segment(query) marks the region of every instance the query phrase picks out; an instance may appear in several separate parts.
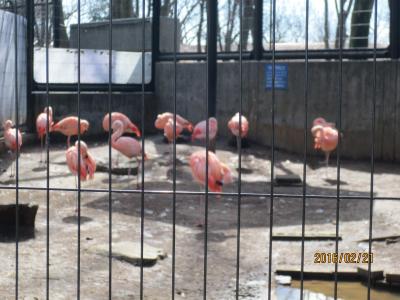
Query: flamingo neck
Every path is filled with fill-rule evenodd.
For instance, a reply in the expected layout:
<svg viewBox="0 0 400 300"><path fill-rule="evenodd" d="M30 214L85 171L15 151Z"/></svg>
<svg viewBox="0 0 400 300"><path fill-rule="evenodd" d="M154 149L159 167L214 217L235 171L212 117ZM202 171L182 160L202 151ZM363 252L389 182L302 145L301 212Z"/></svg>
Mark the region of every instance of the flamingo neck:
<svg viewBox="0 0 400 300"><path fill-rule="evenodd" d="M121 137L123 133L123 129L124 128L120 127L111 135L111 141L114 142L120 137Z"/></svg>

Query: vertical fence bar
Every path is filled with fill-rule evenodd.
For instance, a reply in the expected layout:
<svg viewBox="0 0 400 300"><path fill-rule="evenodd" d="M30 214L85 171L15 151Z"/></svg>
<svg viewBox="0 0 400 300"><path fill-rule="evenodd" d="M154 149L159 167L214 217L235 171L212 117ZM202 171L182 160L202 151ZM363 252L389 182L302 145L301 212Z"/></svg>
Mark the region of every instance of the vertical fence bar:
<svg viewBox="0 0 400 300"><path fill-rule="evenodd" d="M108 190L109 226L108 230L109 232L109 255L108 259L109 269L109 281L108 294L109 300L113 299L112 298L112 156L111 143L112 121L112 62L113 64L112 55L113 31L113 19L112 14L113 4L113 0L109 0L109 66L108 99L109 128L108 135L108 150L109 162L108 169L109 167L108 180Z"/></svg>
<svg viewBox="0 0 400 300"><path fill-rule="evenodd" d="M142 180L141 181L141 226L140 249L141 262L140 265L140 299L143 300L144 296L143 286L144 266L143 260L144 254L144 204L145 196L144 183L145 183L144 176L145 172L144 168L145 148L145 21L146 23L145 14L145 0L142 0L142 66L141 73L142 77L141 92L142 99L141 103L142 107L141 114L142 140L141 139L142 144L141 163L142 166L141 171Z"/></svg>
<svg viewBox="0 0 400 300"><path fill-rule="evenodd" d="M238 176L238 188L237 219L237 230L236 269L236 299L239 300L240 284L240 252L241 218L241 195L242 189L241 185L242 177L241 163L242 163L242 125L243 103L243 59L242 55L243 37L243 0L239 0L239 64L239 85L240 89L239 100L239 135L237 139L238 155L238 167L239 171Z"/></svg>
<svg viewBox="0 0 400 300"><path fill-rule="evenodd" d="M271 115L272 123L271 146L271 159L270 194L270 218L269 245L269 262L268 271L269 275L268 280L268 300L271 300L272 278L272 256L273 234L273 216L274 194L274 174L275 152L275 55L276 21L276 0L273 0L272 3L273 4L272 9L272 94Z"/></svg>
<svg viewBox="0 0 400 300"><path fill-rule="evenodd" d="M390 16L390 44L389 48L390 50L390 57L393 59L398 59L400 56L400 2L397 0L389 0Z"/></svg>
<svg viewBox="0 0 400 300"><path fill-rule="evenodd" d="M26 55L27 61L27 99L31 105L27 105L27 119L26 123L28 131L34 131L34 111L33 107L34 99L32 98L33 82L33 61L34 55L33 57L34 33L34 3L30 0L26 0L25 3L26 7L27 21L27 57Z"/></svg>
<svg viewBox="0 0 400 300"><path fill-rule="evenodd" d="M19 98L18 79L18 22L18 4L17 0L14 0L14 34L15 62L14 66L15 76L15 100L16 138L16 151L15 172L15 176L16 184L15 188L16 194L16 228L15 235L16 239L15 246L16 253L15 260L15 298L18 300L19 294L19 145L19 134L18 136L19 128L19 103L18 96Z"/></svg>
<svg viewBox="0 0 400 300"><path fill-rule="evenodd" d="M177 8L177 4L178 0L174 0L174 38L173 36L174 47L173 61L174 67L174 77L173 96L174 100L173 107L174 118L173 131L173 187L172 220L173 224L172 243L172 292L171 296L172 300L176 299L175 298L175 284L176 250L176 125L177 103L177 41L177 33L178 19L177 15L178 11Z"/></svg>
<svg viewBox="0 0 400 300"><path fill-rule="evenodd" d="M302 222L301 245L301 270L300 277L301 281L300 286L300 299L303 300L304 282L304 266L305 244L305 224L306 218L307 180L307 161L308 153L307 149L308 131L308 97L309 75L308 57L309 43L309 0L306 0L306 13L305 36L305 72L304 76L305 80L304 87L304 131L303 164L303 172L302 195Z"/></svg>
<svg viewBox="0 0 400 300"><path fill-rule="evenodd" d="M61 38L60 31L60 23L61 19L60 8L60 0L52 0L53 16L53 47L58 48L60 45L60 36Z"/></svg>
<svg viewBox="0 0 400 300"><path fill-rule="evenodd" d="M378 9L378 0L375 0L374 23L374 46L373 69L373 94L371 116L372 120L371 127L371 151L370 190L369 218L369 235L368 250L369 254L368 265L368 288L367 299L370 300L371 298L371 263L372 241L373 219L374 190L374 182L375 160L375 129L376 109L377 69L377 29L378 23L377 24Z"/></svg>
<svg viewBox="0 0 400 300"><path fill-rule="evenodd" d="M81 26L81 0L78 0L78 37L77 35L78 41L77 43L78 47L78 53L77 60L78 58L77 79L77 98L78 120L78 170L80 170L81 164L81 144L80 146L81 136L80 126L81 118L80 106L81 86ZM78 218L77 222L78 226L78 230L77 235L78 235L77 248L77 299L80 300L80 287L81 271L80 273L81 261L80 251L81 243L81 191L81 176L80 171L77 172L78 178L78 189L77 193L78 205Z"/></svg>
<svg viewBox="0 0 400 300"><path fill-rule="evenodd" d="M338 132L337 159L337 176L336 205L336 221L335 244L335 254L338 255L339 249L339 231L340 209L340 194L341 162L341 134L342 128L341 119L342 109L343 87L343 49L344 37L343 33L344 25L343 16L344 8L344 1L340 0L340 17L338 22L340 22L339 31L339 82L338 89L339 87L338 104L338 112L337 116ZM338 293L338 262L336 259L335 263L334 282L334 299L337 299Z"/></svg>
<svg viewBox="0 0 400 300"><path fill-rule="evenodd" d="M262 29L263 23L263 0L255 0L254 21L254 31L253 33L254 47L253 51L255 60L260 60L262 59L263 51L263 27Z"/></svg>
<svg viewBox="0 0 400 300"><path fill-rule="evenodd" d="M50 184L49 155L49 134L50 130L49 115L49 56L49 34L48 30L49 24L49 2L50 1L46 0L46 23L45 28L46 32L45 34L46 56L46 105L47 109L46 122L46 140L45 144L46 148L46 207L46 300L50 299L49 296L49 290L50 264L50 188Z"/></svg>

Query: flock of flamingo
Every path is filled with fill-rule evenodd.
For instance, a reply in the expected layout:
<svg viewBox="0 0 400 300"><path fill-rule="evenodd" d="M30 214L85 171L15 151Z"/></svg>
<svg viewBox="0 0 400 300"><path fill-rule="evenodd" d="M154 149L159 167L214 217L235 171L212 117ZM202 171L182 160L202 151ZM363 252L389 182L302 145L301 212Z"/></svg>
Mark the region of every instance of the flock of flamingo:
<svg viewBox="0 0 400 300"><path fill-rule="evenodd" d="M89 151L88 147L84 141L77 142L71 147L70 142L71 136L77 136L79 131L83 136L89 127L89 121L73 116L67 117L54 124L53 119L53 111L51 107L46 107L43 112L38 115L36 122L37 133L41 141L41 161L42 163L43 140L47 132L60 132L67 137L66 163L71 173L77 178L79 172L81 181L92 179L96 170L96 161ZM106 114L102 122L103 128L106 132L110 130L109 126L111 122L111 147L130 159L135 157L139 169L139 159L142 155L141 142L130 136L122 136L126 133L141 136L140 130L127 116L119 112L111 112L111 121L109 120L110 114ZM207 120L202 121L193 127L192 123L181 116L176 114L176 125L174 121L174 115L168 111L158 115L155 124L156 128L163 131L166 138L171 145L174 138L173 130L175 126L175 138L179 137L184 130L190 131L192 140L199 139L206 139ZM329 154L336 149L338 142L338 131L333 123L327 122L324 118L320 117L313 121L311 132L314 138L314 148L325 152L327 166L329 159ZM208 180L207 184L210 191L215 192L221 192L223 185L232 181L232 174L228 166L221 161L214 152L208 151ZM206 185L206 166L207 156L205 150L200 150L190 154L189 163L193 177L200 185ZM22 137L20 131L15 129L11 120L7 120L4 124L4 136L5 144L11 151L13 162L16 157L16 152L22 147ZM228 123L228 127L234 136L239 140L239 135L243 138L247 136L249 129L249 122L243 114L240 121L240 114L236 113ZM208 119L209 140L215 139L218 131L218 120L212 117ZM14 177L13 166L11 166L11 173L10 177ZM143 157L147 160L147 155L143 153ZM77 162L80 157L80 163Z"/></svg>

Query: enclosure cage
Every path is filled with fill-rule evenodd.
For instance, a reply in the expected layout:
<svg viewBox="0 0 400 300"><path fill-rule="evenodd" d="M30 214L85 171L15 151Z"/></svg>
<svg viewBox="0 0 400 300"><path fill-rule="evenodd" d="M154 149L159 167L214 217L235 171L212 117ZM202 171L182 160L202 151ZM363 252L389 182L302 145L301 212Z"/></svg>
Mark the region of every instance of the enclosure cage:
<svg viewBox="0 0 400 300"><path fill-rule="evenodd" d="M329 299L342 299L340 288L344 281L363 282L362 299L393 299L400 297L399 216L400 137L398 79L400 48L400 1L320 0L287 1L271 0L134 0L0 0L0 27L2 84L0 117L2 122L11 119L29 146L15 149L15 179L5 180L6 169L12 169L12 160L2 153L0 184L5 222L13 221L12 233L0 238L1 261L5 270L0 283L0 299L20 299L31 295L40 299L180 299L311 299L307 280L327 280ZM81 141L88 140L102 174L91 184L78 171L76 177L65 173L64 149L52 129L50 118L58 118L75 115L79 124L86 118L90 121L89 135L79 125L77 130L77 170L83 166ZM129 168L113 166L113 118L102 124L103 116L116 111L123 112L139 123L141 151L134 166L141 185L130 182L131 161L124 162ZM198 148L206 151L203 182L208 183L212 172L210 164L215 151L235 173L228 191L211 191L208 184L200 184L200 192L190 178L188 156ZM338 130L334 166L317 168L312 119L327 115ZM219 119L219 133L224 139L216 141L211 135L211 122L205 122L204 140L193 148L184 135L181 144L178 113L198 121L214 117ZM54 115L46 110L45 162L37 164L39 153L35 146L35 119L44 107L53 107ZM172 140L168 146L155 134L153 122L164 111L172 112ZM237 111L239 115L237 138L231 140L234 150L223 144L231 135L224 123ZM35 203L36 227L26 235L26 203ZM274 279L276 275L290 275L297 280L298 289L285 290ZM249 137L242 137L243 114L249 116ZM72 203L77 199L77 216L66 216ZM192 219L200 214L201 227L193 229ZM388 295L375 294L377 287L390 290ZM0 139L0 150L4 152L6 143ZM216 185L226 188L224 182L217 180ZM348 269L345 262L360 269ZM321 267L315 269L317 255ZM22 137L16 133L16 146ZM137 244L123 244L134 239Z"/></svg>

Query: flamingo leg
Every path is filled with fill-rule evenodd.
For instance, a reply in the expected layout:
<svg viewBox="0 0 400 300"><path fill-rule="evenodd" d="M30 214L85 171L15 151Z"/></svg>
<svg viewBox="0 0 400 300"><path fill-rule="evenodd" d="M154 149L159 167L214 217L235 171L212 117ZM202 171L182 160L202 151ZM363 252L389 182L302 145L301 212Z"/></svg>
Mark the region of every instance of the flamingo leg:
<svg viewBox="0 0 400 300"><path fill-rule="evenodd" d="M116 162L115 163L116 167L120 166L119 165L119 152L117 152Z"/></svg>
<svg viewBox="0 0 400 300"><path fill-rule="evenodd" d="M325 152L325 156L326 172L326 177L328 177L329 161L330 152Z"/></svg>
<svg viewBox="0 0 400 300"><path fill-rule="evenodd" d="M44 162L43 161L43 156L42 158L43 150L43 136L40 137L41 141L41 145L40 158L40 163Z"/></svg>
<svg viewBox="0 0 400 300"><path fill-rule="evenodd" d="M199 194L199 212L200 214L199 219L196 225L196 226L201 228L202 227L204 226L204 222L202 218L203 207L202 204L202 196L203 195ZM200 192L202 192L202 187L200 184L199 187Z"/></svg>
<svg viewBox="0 0 400 300"><path fill-rule="evenodd" d="M78 191L77 192L77 194L75 200L76 201L75 214L77 217L78 211ZM77 175L74 176L75 181L75 185L76 189L78 190L77 178Z"/></svg>
<svg viewBox="0 0 400 300"><path fill-rule="evenodd" d="M68 136L67 139L67 147L70 148L70 137L72 136Z"/></svg>
<svg viewBox="0 0 400 300"><path fill-rule="evenodd" d="M137 167L137 174L136 179L137 179L136 181L137 185L137 189L139 189L140 185L139 187L139 182L140 166L138 157L136 157Z"/></svg>
<svg viewBox="0 0 400 300"><path fill-rule="evenodd" d="M13 178L14 176L13 172L14 168L14 160L15 160L14 156L14 152L12 151L10 152L11 160L10 174L10 178Z"/></svg>

